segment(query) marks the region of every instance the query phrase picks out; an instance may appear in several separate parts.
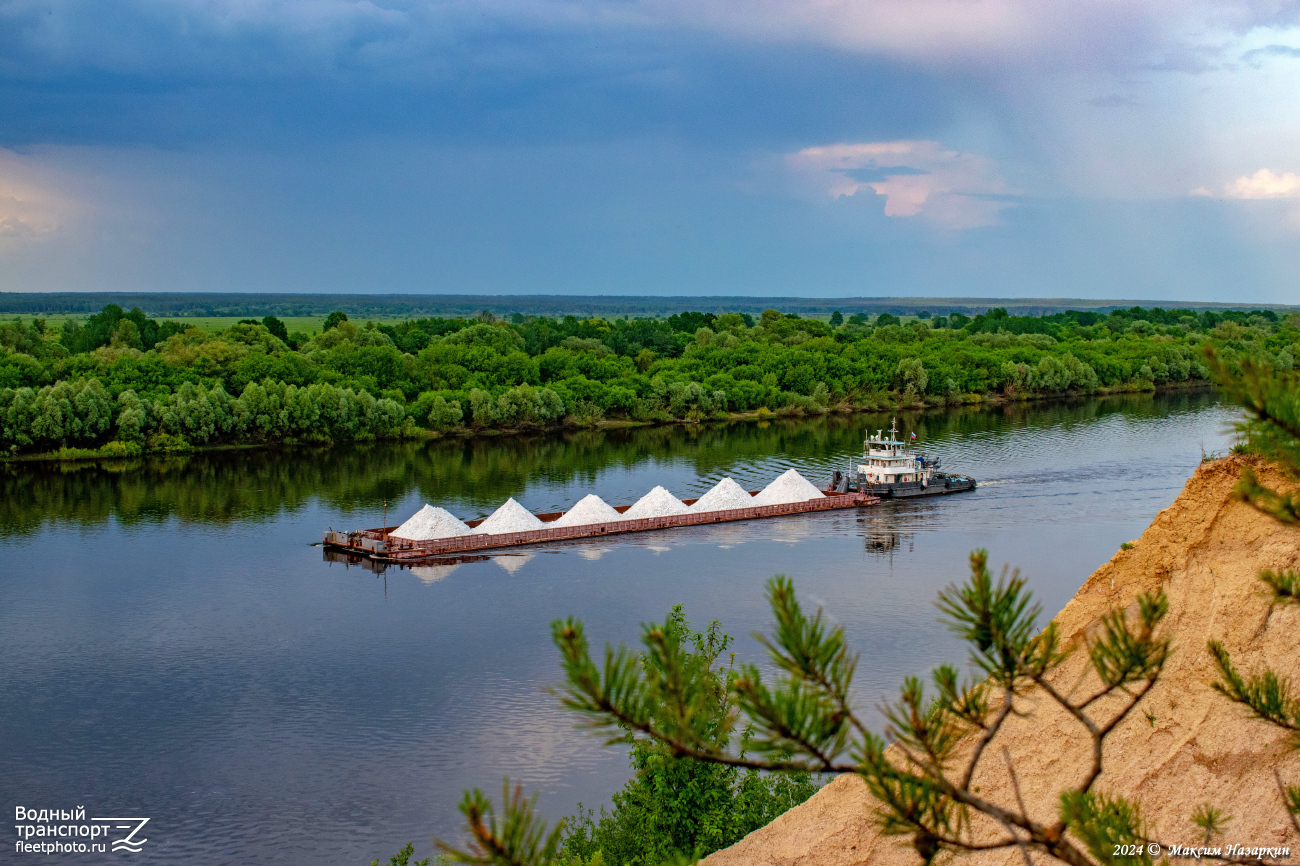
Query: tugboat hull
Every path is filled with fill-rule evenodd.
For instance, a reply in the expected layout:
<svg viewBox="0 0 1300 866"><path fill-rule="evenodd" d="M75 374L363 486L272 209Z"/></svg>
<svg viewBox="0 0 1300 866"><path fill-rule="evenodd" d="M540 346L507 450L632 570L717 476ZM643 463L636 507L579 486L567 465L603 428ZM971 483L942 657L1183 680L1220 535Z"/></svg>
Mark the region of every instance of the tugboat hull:
<svg viewBox="0 0 1300 866"><path fill-rule="evenodd" d="M897 482L890 484L873 484L862 481L858 485L860 492L883 498L905 498L942 495L972 490L976 489L976 481L970 477L936 474L927 484L920 481Z"/></svg>
<svg viewBox="0 0 1300 866"><path fill-rule="evenodd" d="M916 480L887 483L869 483L861 472L855 477L839 471L835 471L826 492L841 494L855 492L871 495L882 499L942 495L974 490L978 484L975 479L965 476L937 472L927 481Z"/></svg>

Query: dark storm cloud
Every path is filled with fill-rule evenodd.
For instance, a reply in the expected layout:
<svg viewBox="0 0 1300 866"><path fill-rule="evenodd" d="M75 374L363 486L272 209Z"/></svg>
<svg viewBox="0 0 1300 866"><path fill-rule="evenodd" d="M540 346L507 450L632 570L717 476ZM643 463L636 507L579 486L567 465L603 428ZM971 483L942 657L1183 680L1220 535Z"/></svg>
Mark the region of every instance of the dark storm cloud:
<svg viewBox="0 0 1300 866"><path fill-rule="evenodd" d="M0 119L0 144L13 148L35 143L180 146L219 142L264 145L268 142L378 136L416 137L444 143L594 141L649 134L777 147L828 137L908 134L942 121L964 93L931 73L896 68L879 60L797 46L748 46L705 35L645 30L521 29L473 22L452 36L404 32L386 18L343 22L312 39L264 24L214 30L210 21L188 29L185 17L167 27L140 13L138 4L100 7L106 35L93 39L84 4L66 4L67 33L60 41L49 26L20 39L10 27L0 46L0 100L8 109ZM123 34L137 27L138 45Z"/></svg>

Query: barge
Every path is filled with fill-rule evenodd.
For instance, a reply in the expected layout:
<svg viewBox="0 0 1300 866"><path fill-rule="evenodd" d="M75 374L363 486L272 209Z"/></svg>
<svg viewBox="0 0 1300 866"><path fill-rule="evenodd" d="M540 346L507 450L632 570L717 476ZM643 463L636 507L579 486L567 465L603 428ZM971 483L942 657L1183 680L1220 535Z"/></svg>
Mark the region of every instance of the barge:
<svg viewBox="0 0 1300 866"><path fill-rule="evenodd" d="M792 468L759 493L746 490L727 477L701 499L679 501L659 486L634 506L610 507L591 494L569 511L531 515L510 498L491 518L462 522L445 510L428 505L403 525L348 532L325 531L322 541L327 550L384 563L413 563L428 559L544 543L869 506L884 499L943 494L976 489L974 478L939 471L939 460L910 452L908 444L898 439L895 420L886 439L883 429L867 435L862 462L846 471L834 471L829 488L820 491ZM708 509L694 512L692 505Z"/></svg>
<svg viewBox="0 0 1300 866"><path fill-rule="evenodd" d="M423 540L406 539L391 535L396 526L347 533L330 530L324 533L323 542L325 548L349 552L385 562L406 563L444 555L620 534L869 506L880 502L880 497L864 492L846 492L826 491L822 497L797 502L615 521L574 526L551 527L514 533L461 535ZM563 512L536 515L544 523L552 523L562 516ZM465 524L472 529L484 522L476 519ZM632 506L621 506L613 509L621 514ZM682 502L688 506L698 501L693 499Z"/></svg>

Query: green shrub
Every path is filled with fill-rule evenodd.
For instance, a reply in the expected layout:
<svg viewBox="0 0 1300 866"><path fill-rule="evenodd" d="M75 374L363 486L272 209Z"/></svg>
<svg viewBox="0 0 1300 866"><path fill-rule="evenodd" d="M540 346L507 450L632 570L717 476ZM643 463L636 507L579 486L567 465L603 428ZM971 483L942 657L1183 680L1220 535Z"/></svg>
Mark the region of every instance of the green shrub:
<svg viewBox="0 0 1300 866"><path fill-rule="evenodd" d="M730 845L811 796L819 787L809 774L762 774L674 755L668 748L648 740L629 737L634 776L613 798L612 807L595 812L580 808L577 815L567 820L561 859L588 865L595 857L606 866L657 866L681 855L698 858ZM694 721L700 732L712 739L726 738L727 720L735 709L730 688L737 676L724 657L733 642L715 620L702 632L692 631L679 604L659 629L687 649L678 664L704 672L709 695L703 714ZM640 664L653 666L654 662L645 655Z"/></svg>

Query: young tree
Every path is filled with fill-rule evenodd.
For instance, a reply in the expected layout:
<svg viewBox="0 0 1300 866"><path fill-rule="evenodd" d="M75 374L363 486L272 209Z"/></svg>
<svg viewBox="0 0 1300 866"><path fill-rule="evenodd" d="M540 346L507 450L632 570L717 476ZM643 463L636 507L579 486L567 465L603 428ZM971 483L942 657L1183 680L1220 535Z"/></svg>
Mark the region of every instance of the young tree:
<svg viewBox="0 0 1300 866"><path fill-rule="evenodd" d="M290 338L287 330L287 326L277 317L273 315L267 315L261 320L261 324L274 336L287 344L290 344Z"/></svg>
<svg viewBox="0 0 1300 866"><path fill-rule="evenodd" d="M906 394L912 397L924 394L928 386L929 378L922 361L918 358L905 358L898 363L897 374L903 385Z"/></svg>
<svg viewBox="0 0 1300 866"><path fill-rule="evenodd" d="M677 755L669 746L627 732L635 775L614 798L611 812L602 808L598 821L590 810L570 819L561 854L585 865L598 855L604 866L641 866L660 863L684 856L699 857L730 845L812 796L818 787L809 774L766 774ZM683 666L704 671L703 682L708 691L704 712L695 727L724 746L736 708L732 696L735 679L734 654L728 654L732 640L714 620L703 633L691 630L680 605L675 606L665 622L647 627L684 646ZM647 652L638 663L653 666L660 663ZM671 724L664 708L654 708L664 724Z"/></svg>

